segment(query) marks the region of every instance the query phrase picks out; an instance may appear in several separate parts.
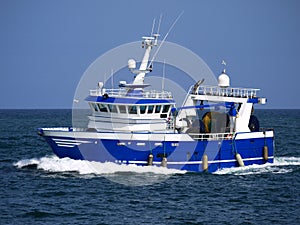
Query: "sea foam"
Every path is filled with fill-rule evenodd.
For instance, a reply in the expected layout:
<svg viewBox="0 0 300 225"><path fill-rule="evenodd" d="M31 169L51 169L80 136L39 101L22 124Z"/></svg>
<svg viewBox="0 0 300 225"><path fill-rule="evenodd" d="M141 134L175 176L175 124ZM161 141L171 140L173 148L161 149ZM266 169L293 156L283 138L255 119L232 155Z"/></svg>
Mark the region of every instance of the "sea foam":
<svg viewBox="0 0 300 225"><path fill-rule="evenodd" d="M61 159L56 156L47 156L40 158L24 159L14 163L15 167L22 168L36 165L38 170L39 169L51 172L77 172L80 174L88 174L103 175L119 173L138 173L136 174L144 173L163 174L167 175L178 174L183 174L187 172L182 170L170 169L162 167L154 166L139 166L131 164L127 165L123 164L117 164L112 162L108 162L102 163L83 160L75 160L68 158L63 158Z"/></svg>
<svg viewBox="0 0 300 225"><path fill-rule="evenodd" d="M13 164L18 168L22 168L30 166L36 166L38 169L50 172L76 172L79 174L86 175L90 174L97 175L106 175L123 173L127 173L140 174L144 173L164 175L183 174L188 172L183 170L170 169L162 167L154 166L139 166L132 164L127 165L123 164L118 164L111 162L107 162L103 163L83 160L75 160L68 158L63 158L61 159L56 156L46 156L41 158L23 159ZM243 167L237 167L221 169L213 173L214 174L221 175L225 174L242 175L261 174L266 173L288 173L293 171L295 169L290 166L300 166L300 158L294 157L274 157L274 163L268 163L260 165L256 165L256 164Z"/></svg>
<svg viewBox="0 0 300 225"><path fill-rule="evenodd" d="M251 175L255 174L272 173L277 174L284 173L288 173L293 172L294 168L289 166L300 166L300 158L294 157L275 157L274 159L274 163L268 163L260 165L256 165L256 164L243 167L238 167L221 169L213 173L216 174L221 175L225 174L242 175Z"/></svg>

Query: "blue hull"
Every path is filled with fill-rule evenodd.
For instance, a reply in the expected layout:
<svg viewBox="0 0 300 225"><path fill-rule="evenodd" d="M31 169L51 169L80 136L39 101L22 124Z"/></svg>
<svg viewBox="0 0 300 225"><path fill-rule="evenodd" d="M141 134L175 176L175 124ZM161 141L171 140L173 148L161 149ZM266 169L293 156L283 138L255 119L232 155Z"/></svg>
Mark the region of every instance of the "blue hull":
<svg viewBox="0 0 300 225"><path fill-rule="evenodd" d="M213 172L219 169L239 166L236 157L236 153L240 154L244 162L244 166L255 164L273 163L274 145L274 137L234 140L215 140L209 141L205 140L190 142L192 141L181 141L174 144L174 141L170 142L162 142L160 146L155 146L158 142L150 141L143 142L134 140L116 140L94 139L78 139L63 137L44 136L44 137L53 150L56 155L61 158L67 157L78 160L85 160L101 162L106 162L108 161L123 164L134 164L146 166L150 152L153 156L153 164L159 166L163 157L167 157L167 167L177 169L198 172L203 172L202 158L205 153L208 157L208 172ZM264 158L264 146L267 146L268 152L268 159Z"/></svg>

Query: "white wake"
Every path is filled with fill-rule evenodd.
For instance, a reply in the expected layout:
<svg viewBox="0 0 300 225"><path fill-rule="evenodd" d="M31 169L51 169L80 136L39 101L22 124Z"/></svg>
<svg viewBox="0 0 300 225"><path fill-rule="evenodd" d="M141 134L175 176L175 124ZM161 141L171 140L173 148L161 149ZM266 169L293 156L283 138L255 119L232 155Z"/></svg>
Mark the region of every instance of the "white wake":
<svg viewBox="0 0 300 225"><path fill-rule="evenodd" d="M148 173L165 175L182 174L186 173L187 171L166 168L162 167L154 166L139 166L131 164L127 165L123 164L122 165L111 162L107 162L103 163L83 160L75 160L68 158L63 158L61 159L56 156L48 156L40 158L24 159L14 163L15 167L22 168L30 166L35 166L39 169L46 171L53 172L76 172L83 175L89 174L100 175L106 175L120 173L133 173L137 174Z"/></svg>
<svg viewBox="0 0 300 225"><path fill-rule="evenodd" d="M30 166L36 166L38 169L50 172L56 172L60 173L67 172L75 172L81 175L102 175L106 176L123 173L136 174L140 174L141 175L146 174L165 175L184 174L189 171L182 170L170 169L162 167L156 166L139 166L131 164L127 165L123 164L122 165L111 162L99 163L101 162L94 162L83 160L75 160L68 158L63 158L61 159L56 156L46 156L41 158L23 159L13 164L18 168L22 168ZM275 157L274 163L268 163L261 165L253 165L242 167L237 167L221 169L213 173L219 175L226 174L241 175L245 175L269 173L279 174L282 173L289 173L293 171L300 166L300 157Z"/></svg>
<svg viewBox="0 0 300 225"><path fill-rule="evenodd" d="M300 166L300 158L298 157L275 157L274 159L274 163L268 163L261 165L256 165L256 164L248 166L242 167L237 167L231 168L221 169L215 172L214 174L218 174L220 175L224 174L243 175L259 174L270 173L277 174L294 172L295 166L297 167Z"/></svg>

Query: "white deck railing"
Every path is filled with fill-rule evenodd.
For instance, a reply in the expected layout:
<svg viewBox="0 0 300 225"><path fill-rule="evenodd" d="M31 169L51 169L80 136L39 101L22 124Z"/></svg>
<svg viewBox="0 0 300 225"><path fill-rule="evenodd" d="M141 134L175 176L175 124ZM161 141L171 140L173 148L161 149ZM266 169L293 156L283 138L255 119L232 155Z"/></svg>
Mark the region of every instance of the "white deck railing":
<svg viewBox="0 0 300 225"><path fill-rule="evenodd" d="M222 96L227 97L239 97L252 98L257 96L257 92L261 89L247 88L231 88L233 87L222 88L218 86L200 86L197 94L202 95Z"/></svg>
<svg viewBox="0 0 300 225"><path fill-rule="evenodd" d="M106 93L107 94L112 97L135 97L135 95L134 93L128 94L127 90L125 89L108 89L102 90L96 89L94 90L90 90L90 95L93 96L101 96ZM145 98L164 99L172 99L173 97L171 92L163 91L152 90L148 91L144 91L140 93L136 93L136 96L141 96Z"/></svg>
<svg viewBox="0 0 300 225"><path fill-rule="evenodd" d="M232 140L234 136L234 133L189 133L189 134L193 139L198 140Z"/></svg>

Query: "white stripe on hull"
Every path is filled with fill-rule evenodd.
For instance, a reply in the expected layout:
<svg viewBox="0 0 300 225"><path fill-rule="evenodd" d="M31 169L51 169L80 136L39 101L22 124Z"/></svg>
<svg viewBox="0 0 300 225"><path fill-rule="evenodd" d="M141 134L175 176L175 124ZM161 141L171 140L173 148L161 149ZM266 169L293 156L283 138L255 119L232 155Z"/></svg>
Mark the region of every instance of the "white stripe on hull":
<svg viewBox="0 0 300 225"><path fill-rule="evenodd" d="M67 139L63 139L53 138L52 140L58 145L56 146L63 147L69 147L69 148L73 147L78 146L84 143L91 143L93 142L83 140L79 140L73 139L75 140Z"/></svg>
<svg viewBox="0 0 300 225"><path fill-rule="evenodd" d="M61 147L65 147L72 148L76 145L73 145L61 144L57 144L57 146Z"/></svg>

